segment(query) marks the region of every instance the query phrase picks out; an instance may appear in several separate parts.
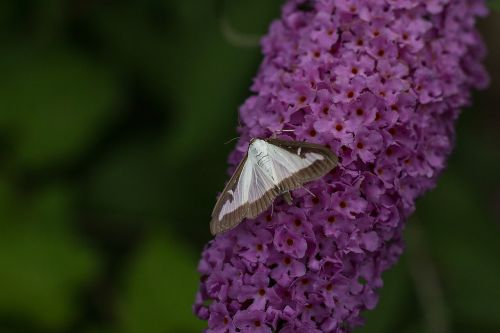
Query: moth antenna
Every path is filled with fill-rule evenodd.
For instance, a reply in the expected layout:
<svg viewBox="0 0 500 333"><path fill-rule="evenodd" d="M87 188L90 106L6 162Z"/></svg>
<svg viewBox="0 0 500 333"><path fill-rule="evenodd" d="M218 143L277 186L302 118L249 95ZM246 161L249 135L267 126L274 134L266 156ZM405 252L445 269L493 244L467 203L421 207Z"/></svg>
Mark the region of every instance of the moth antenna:
<svg viewBox="0 0 500 333"><path fill-rule="evenodd" d="M280 133L290 132L294 132L294 129L281 129L283 130L278 130L273 132L272 134L272 138L276 138L276 135Z"/></svg>
<svg viewBox="0 0 500 333"><path fill-rule="evenodd" d="M237 136L239 137L235 137L231 139L224 143L225 145L230 143L235 140L239 139L241 137Z"/></svg>
<svg viewBox="0 0 500 333"><path fill-rule="evenodd" d="M275 131L274 130L274 134L278 133L289 132L293 132L296 130L292 129L284 129Z"/></svg>

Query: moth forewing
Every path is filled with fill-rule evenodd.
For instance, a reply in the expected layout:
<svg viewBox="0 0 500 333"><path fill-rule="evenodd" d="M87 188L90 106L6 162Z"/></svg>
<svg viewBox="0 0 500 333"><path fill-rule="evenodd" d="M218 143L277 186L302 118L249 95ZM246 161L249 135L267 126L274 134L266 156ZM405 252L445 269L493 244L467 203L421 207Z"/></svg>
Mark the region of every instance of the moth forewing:
<svg viewBox="0 0 500 333"><path fill-rule="evenodd" d="M302 157L304 157L306 153L311 152L320 154L326 157L327 161L334 167L338 164L338 158L328 147L323 145L306 142L298 141L289 141L278 139L266 139L267 142L273 145L277 146L281 148L289 151Z"/></svg>
<svg viewBox="0 0 500 333"><path fill-rule="evenodd" d="M248 155L246 153L235 170L232 176L222 192L218 198L216 203L212 212L212 219L210 225L211 233L214 235L224 230L231 228L231 221L223 221L220 218L221 209L223 204L229 200L233 201L236 188L236 186L240 178L241 173L247 159ZM238 223L233 221L234 225Z"/></svg>
<svg viewBox="0 0 500 333"><path fill-rule="evenodd" d="M241 222L245 218L254 218L264 211L268 209L277 196L300 187L305 183L322 177L338 164L338 158L326 147L321 145L296 141L288 141L276 139L252 139L247 153L238 166L219 198L212 213L212 220L210 224L211 232L215 234L231 229Z"/></svg>
<svg viewBox="0 0 500 333"><path fill-rule="evenodd" d="M276 148L275 151L276 158L274 159L277 170L285 169L282 173L289 179L279 179L284 183L280 186L285 190L290 190L301 186L305 183L319 178L323 176L335 167L338 163L338 159L328 147L324 146L305 142L291 141L287 141L275 139L268 139L267 141Z"/></svg>

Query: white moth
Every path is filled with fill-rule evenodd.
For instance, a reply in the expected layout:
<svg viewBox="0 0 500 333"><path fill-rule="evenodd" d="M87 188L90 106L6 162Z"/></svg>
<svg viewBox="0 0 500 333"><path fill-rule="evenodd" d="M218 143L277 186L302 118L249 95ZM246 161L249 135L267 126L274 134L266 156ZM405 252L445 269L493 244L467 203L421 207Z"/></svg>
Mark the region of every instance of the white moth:
<svg viewBox="0 0 500 333"><path fill-rule="evenodd" d="M247 152L221 194L214 208L210 225L211 232L215 235L233 228L245 218L254 218L269 208L277 196L285 193L287 201L290 200L289 191L302 187L304 183L321 178L338 164L338 158L326 146L296 141L287 141L268 138L270 139L252 139Z"/></svg>

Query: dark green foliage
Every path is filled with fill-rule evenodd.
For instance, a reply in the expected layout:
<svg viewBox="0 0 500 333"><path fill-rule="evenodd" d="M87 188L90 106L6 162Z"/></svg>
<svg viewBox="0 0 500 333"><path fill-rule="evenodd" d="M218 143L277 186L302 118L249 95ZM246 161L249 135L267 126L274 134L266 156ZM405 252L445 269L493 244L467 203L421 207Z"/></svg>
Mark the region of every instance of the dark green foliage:
<svg viewBox="0 0 500 333"><path fill-rule="evenodd" d="M237 109L247 96L260 60L260 48L251 42L263 34L272 18L278 16L281 1L209 1L187 0L107 1L0 1L0 197L0 332L163 333L197 333L204 327L190 312L199 277L195 270L201 248L210 238L208 224L217 191L221 190L227 177L227 156L234 144L223 144L236 135ZM494 85L490 90L477 95L475 107L466 111L459 124L457 149L436 190L418 202L418 211L408 227L409 249L396 267L387 272L379 306L367 316L367 326L358 332L431 333L432 320L445 320L450 332L500 332L499 302L500 207L499 141L497 109L499 87ZM496 16L482 25L493 55L498 54ZM439 304L445 304L444 318L429 315L429 309L439 309ZM498 79L500 71L493 57L490 68ZM424 267L421 274L415 274L415 267ZM420 276L431 284L418 283ZM421 302L428 295L432 304ZM440 293L432 293L437 284Z"/></svg>
<svg viewBox="0 0 500 333"><path fill-rule="evenodd" d="M496 10L499 10L500 8L500 1L496 0L488 0L488 3L490 7Z"/></svg>

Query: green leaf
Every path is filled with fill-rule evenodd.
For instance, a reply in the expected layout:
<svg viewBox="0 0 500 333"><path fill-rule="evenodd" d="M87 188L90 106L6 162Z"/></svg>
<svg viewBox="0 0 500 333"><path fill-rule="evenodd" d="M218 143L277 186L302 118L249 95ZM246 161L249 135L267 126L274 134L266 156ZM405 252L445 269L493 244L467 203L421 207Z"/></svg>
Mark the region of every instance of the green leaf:
<svg viewBox="0 0 500 333"><path fill-rule="evenodd" d="M411 297L413 287L406 268L406 262L407 258L403 257L395 266L383 274L384 283L384 287L379 290L379 303L373 311L368 311L363 315L366 319L366 325L356 330L355 333L384 333L397 331L398 326L402 320L406 320L405 314L412 308L408 301Z"/></svg>
<svg viewBox="0 0 500 333"><path fill-rule="evenodd" d="M82 330L83 333L117 333L117 332L107 327L93 326L90 327Z"/></svg>
<svg viewBox="0 0 500 333"><path fill-rule="evenodd" d="M215 144L220 144L231 138L231 134L226 132L226 139L219 134L224 129L238 127L238 108L250 94L249 87L261 60L261 51L258 45L254 48L243 48L233 44L225 37L221 27L221 18L208 16L202 17L204 30L194 30L191 38L182 40L179 52L175 52L168 70L176 75L165 76L172 80L169 85L172 89L177 110L176 125L166 136L166 157L177 156L181 157L172 161L181 160L185 156L204 150ZM264 35L270 22L278 16L279 3L275 1L260 1L250 2L239 1L238 5L229 6L228 11L223 11L221 15L228 15L224 19L236 29L246 34ZM241 19L244 15L247 19Z"/></svg>
<svg viewBox="0 0 500 333"><path fill-rule="evenodd" d="M166 170L162 167L157 144L150 140L146 140L127 144L116 148L91 170L89 180L85 185L89 203L93 211L103 214L121 218L120 223L126 220L155 216L166 214L165 201L172 190L172 185L165 182Z"/></svg>
<svg viewBox="0 0 500 333"><path fill-rule="evenodd" d="M55 188L41 193L21 203L19 199L11 193L11 204L7 209L3 206L0 211L2 223L0 227L0 261L2 265L0 271L0 312L14 318L21 318L34 324L46 331L57 331L66 329L81 313L79 301L79 289L94 276L97 268L95 255L74 234L70 224L73 218L71 194L63 189Z"/></svg>
<svg viewBox="0 0 500 333"><path fill-rule="evenodd" d="M8 29L8 21L13 10L13 2L3 1L1 2L0 3L0 28L1 26L2 30L0 33L1 36L4 36L5 32L6 31L3 31Z"/></svg>
<svg viewBox="0 0 500 333"><path fill-rule="evenodd" d="M398 332L405 333L434 333L432 332L426 331L422 326L421 324L412 324L407 328Z"/></svg>
<svg viewBox="0 0 500 333"><path fill-rule="evenodd" d="M0 78L0 130L7 134L14 147L15 156L19 164L28 168L41 167L63 162L76 157L91 145L97 143L101 132L113 116L113 110L117 95L116 83L110 74L82 57L65 50L47 50L30 47L23 48L12 45L9 50L0 53L0 70L3 74Z"/></svg>
<svg viewBox="0 0 500 333"><path fill-rule="evenodd" d="M215 145L219 146L234 136L238 125L238 108L249 94L249 88L261 58L261 52L258 44L253 48L243 48L233 45L223 34L220 18L215 16L215 1L205 1L187 0L166 3L153 10L160 16L165 16L164 20L176 23L158 29L151 17L149 5L139 6L128 6L117 4L95 14L102 40L116 55L116 62L127 69L137 71L164 104L166 111L171 118L170 127L165 131L164 146L164 157L172 168L179 167L186 159ZM226 16L228 22L243 33L262 35L273 18L277 17L278 7L283 3L277 0L248 2L239 0L235 6L232 2L222 14Z"/></svg>
<svg viewBox="0 0 500 333"><path fill-rule="evenodd" d="M497 263L500 250L500 244L498 240L498 227L486 213L488 208L475 196L471 195L470 185L463 181L464 177L449 171L441 180L437 189L422 200L417 211L417 217L426 227L431 249L436 261L441 279L445 290L446 301L452 311L453 317L458 323L476 323L500 330L500 318L498 314L498 299L500 299L500 290L498 286L498 276L500 276L500 267Z"/></svg>
<svg viewBox="0 0 500 333"><path fill-rule="evenodd" d="M130 333L146 332L151 333L200 333L206 323L197 320L192 312L191 308L198 285L199 279L196 269L196 261L193 256L183 244L161 231L153 234L144 242L133 259L125 276L123 295L119 299L118 307L119 319L119 332Z"/></svg>
<svg viewBox="0 0 500 333"><path fill-rule="evenodd" d="M488 0L487 2L489 7L496 10L500 10L500 0Z"/></svg>

